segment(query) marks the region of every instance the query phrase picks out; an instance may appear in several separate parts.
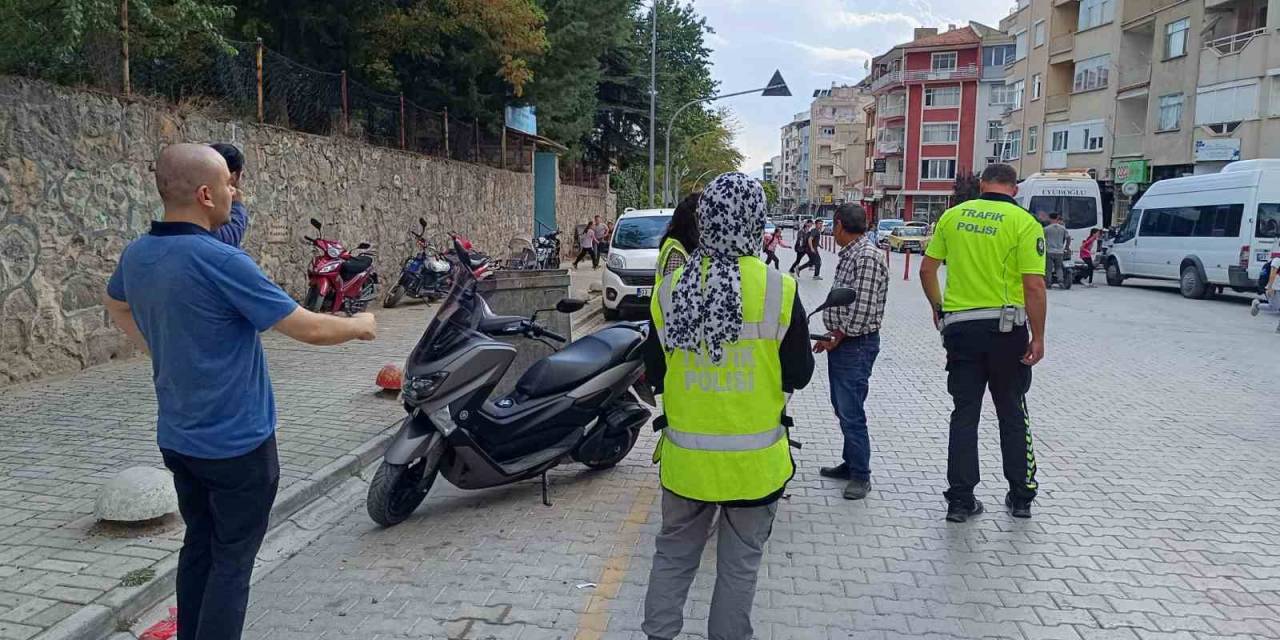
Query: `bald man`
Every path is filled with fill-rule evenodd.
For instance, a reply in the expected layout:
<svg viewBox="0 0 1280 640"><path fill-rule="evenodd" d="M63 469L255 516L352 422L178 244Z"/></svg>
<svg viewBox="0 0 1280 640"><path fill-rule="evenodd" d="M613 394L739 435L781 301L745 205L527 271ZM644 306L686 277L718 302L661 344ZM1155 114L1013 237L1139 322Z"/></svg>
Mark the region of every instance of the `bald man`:
<svg viewBox="0 0 1280 640"><path fill-rule="evenodd" d="M227 164L218 152L205 145L179 144L163 149L155 166L156 184L164 206L164 218L126 248L107 286L106 308L116 324L151 354L158 409L157 440L166 466L172 471L181 513L187 527L177 571L178 640L236 640L241 637L254 558L265 534L280 475L275 440L275 405L259 333L272 329L311 345L331 345L357 339L373 340L376 327L371 313L345 318L312 313L300 307L241 250L217 240L210 232L228 221L234 190Z"/></svg>

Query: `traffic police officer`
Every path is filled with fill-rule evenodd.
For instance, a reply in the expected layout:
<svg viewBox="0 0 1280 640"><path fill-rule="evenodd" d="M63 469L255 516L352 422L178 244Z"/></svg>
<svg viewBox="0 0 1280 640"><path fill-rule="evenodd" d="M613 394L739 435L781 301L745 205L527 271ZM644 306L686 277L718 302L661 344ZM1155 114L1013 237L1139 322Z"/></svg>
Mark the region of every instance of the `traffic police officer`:
<svg viewBox="0 0 1280 640"><path fill-rule="evenodd" d="M718 526L717 577L708 620L708 637L714 640L739 640L752 637L750 615L763 548L770 534L778 500L794 471L783 415L787 393L808 383L814 366L803 309L794 279L766 266L758 257L765 219L765 198L759 182L739 172L718 176L702 194L697 208L700 239L687 264L663 280L651 305L654 329L646 356L647 378L662 385L666 423L656 452L663 489L662 520L646 597L643 631L651 638L668 640L679 635L683 624L683 607L712 527Z"/></svg>
<svg viewBox="0 0 1280 640"><path fill-rule="evenodd" d="M655 274L655 289L661 285L662 280L688 261L688 255L698 247L697 210L700 193L695 192L685 197L676 207L666 230L660 242L660 246Z"/></svg>
<svg viewBox="0 0 1280 640"><path fill-rule="evenodd" d="M1032 380L1032 367L1043 358L1046 309L1045 282L1045 242L1042 224L1016 203L1017 177L1015 170L1006 164L992 164L985 169L980 177L981 197L960 204L946 211L938 222L920 271L922 286L929 301L947 353L948 389L955 403L950 422L947 480L948 521L962 522L983 511L982 503L973 496L979 480L978 427L985 388L989 388L998 414L1004 473L1009 485L1005 503L1013 517L1029 518L1037 487L1035 454L1025 396ZM945 296L939 286L938 269L944 261L948 269Z"/></svg>

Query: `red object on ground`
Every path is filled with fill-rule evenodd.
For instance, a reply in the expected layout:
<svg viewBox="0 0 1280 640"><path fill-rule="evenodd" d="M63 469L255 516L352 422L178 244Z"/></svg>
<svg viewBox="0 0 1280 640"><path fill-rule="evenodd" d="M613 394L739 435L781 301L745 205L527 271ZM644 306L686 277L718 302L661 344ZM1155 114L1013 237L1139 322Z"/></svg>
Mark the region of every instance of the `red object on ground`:
<svg viewBox="0 0 1280 640"><path fill-rule="evenodd" d="M911 252L912 251L908 250L904 252L905 259L904 268L904 281L910 281L910 272Z"/></svg>
<svg viewBox="0 0 1280 640"><path fill-rule="evenodd" d="M138 640L169 640L176 637L177 631L177 607L169 607L169 617L154 624L142 633Z"/></svg>
<svg viewBox="0 0 1280 640"><path fill-rule="evenodd" d="M376 384L381 388L387 390L401 390L403 377L400 368L393 364L387 364L377 373Z"/></svg>

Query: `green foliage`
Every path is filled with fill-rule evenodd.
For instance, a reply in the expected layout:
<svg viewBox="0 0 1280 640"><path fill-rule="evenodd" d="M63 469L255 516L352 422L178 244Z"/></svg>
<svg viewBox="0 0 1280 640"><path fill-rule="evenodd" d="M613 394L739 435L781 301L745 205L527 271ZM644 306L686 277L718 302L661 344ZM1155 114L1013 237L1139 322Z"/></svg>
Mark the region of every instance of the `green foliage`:
<svg viewBox="0 0 1280 640"><path fill-rule="evenodd" d="M981 194L979 177L971 171L965 171L957 174L954 186L954 194L953 202L958 203L978 198Z"/></svg>
<svg viewBox="0 0 1280 640"><path fill-rule="evenodd" d="M119 77L121 55L120 18L121 3L117 0L76 0L28 1L8 0L0 3L0 72L25 74L68 83ZM219 31L234 15L233 6L204 0L128 0L130 56L140 59L181 56L208 45L227 46Z"/></svg>
<svg viewBox="0 0 1280 640"><path fill-rule="evenodd" d="M776 183L772 181L761 181L766 198L767 205L771 211L777 204L779 196Z"/></svg>

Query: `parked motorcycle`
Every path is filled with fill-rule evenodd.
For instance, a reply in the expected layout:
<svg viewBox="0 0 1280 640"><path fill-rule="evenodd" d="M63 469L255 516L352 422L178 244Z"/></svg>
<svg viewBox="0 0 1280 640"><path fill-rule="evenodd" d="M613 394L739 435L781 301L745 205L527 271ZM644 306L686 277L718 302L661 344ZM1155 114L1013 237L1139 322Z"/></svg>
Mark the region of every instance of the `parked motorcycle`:
<svg viewBox="0 0 1280 640"><path fill-rule="evenodd" d="M521 336L547 343L565 343L569 340L537 322L537 312L532 317L495 315L477 289L477 279L468 268L457 268L454 285L406 363L402 397L407 413L368 489L367 512L381 526L394 526L409 517L426 496L439 474L461 489L483 489L542 476L543 502L547 503L546 471L570 459L594 469L608 469L628 456L650 414L635 394L653 406L653 393L643 378L642 348L649 329L642 323L617 323L573 342L533 364L507 396L488 398L517 355L517 348L495 338ZM568 314L585 306L582 300L564 299L554 309ZM454 248L465 266L471 259L458 241Z"/></svg>
<svg viewBox="0 0 1280 640"><path fill-rule="evenodd" d="M369 250L371 246L364 241L355 247L359 253L353 255L339 241L315 237L304 236L305 240L318 250L308 270L308 290L302 306L313 312L345 313L352 315L366 310L370 302L375 299L378 276L373 267L374 252ZM323 230L322 223L313 218L309 221L319 236Z"/></svg>
<svg viewBox="0 0 1280 640"><path fill-rule="evenodd" d="M455 264L461 264L467 267L477 279L484 279L491 276L496 266L488 255L475 249L470 240L452 231L449 235L450 241L454 248L443 254L446 259Z"/></svg>
<svg viewBox="0 0 1280 640"><path fill-rule="evenodd" d="M418 253L406 259L402 267L401 275L396 283L388 289L383 301L383 307L392 308L405 296L418 299L438 300L446 295L452 283L450 262L437 255L428 244L425 237L427 223L424 218L419 218L421 229L417 231L410 230L409 234L415 239L418 247Z"/></svg>
<svg viewBox="0 0 1280 640"><path fill-rule="evenodd" d="M538 269L560 269L562 260L560 234L558 230L537 237L534 242L534 250Z"/></svg>

